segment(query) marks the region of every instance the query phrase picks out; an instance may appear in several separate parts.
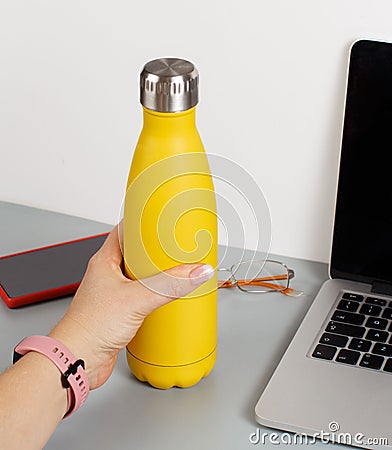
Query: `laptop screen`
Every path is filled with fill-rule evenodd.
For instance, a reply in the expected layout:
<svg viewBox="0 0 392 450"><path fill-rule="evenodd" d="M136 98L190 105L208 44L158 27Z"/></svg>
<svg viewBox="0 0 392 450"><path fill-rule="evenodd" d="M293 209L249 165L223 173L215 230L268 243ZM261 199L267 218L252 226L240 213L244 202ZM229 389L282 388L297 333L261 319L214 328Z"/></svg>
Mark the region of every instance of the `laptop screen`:
<svg viewBox="0 0 392 450"><path fill-rule="evenodd" d="M370 283L377 281L392 283L392 164L390 158L392 154L392 44L367 40L359 40L352 46L350 58L338 186L330 270L332 278L340 278Z"/></svg>

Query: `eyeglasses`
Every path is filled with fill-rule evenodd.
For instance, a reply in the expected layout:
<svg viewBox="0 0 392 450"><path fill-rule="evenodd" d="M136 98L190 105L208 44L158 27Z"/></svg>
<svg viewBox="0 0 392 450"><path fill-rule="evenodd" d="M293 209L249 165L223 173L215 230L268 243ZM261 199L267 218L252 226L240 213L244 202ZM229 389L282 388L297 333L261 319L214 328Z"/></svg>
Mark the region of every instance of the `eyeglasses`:
<svg viewBox="0 0 392 450"><path fill-rule="evenodd" d="M294 276L294 271L290 269L283 263L278 261L268 259L266 260L248 260L237 263L227 269L223 268L218 268L218 288L231 288L235 287L243 292L261 294L261 293L278 292L291 297L298 297L303 295L303 291L299 291L289 287L290 281Z"/></svg>

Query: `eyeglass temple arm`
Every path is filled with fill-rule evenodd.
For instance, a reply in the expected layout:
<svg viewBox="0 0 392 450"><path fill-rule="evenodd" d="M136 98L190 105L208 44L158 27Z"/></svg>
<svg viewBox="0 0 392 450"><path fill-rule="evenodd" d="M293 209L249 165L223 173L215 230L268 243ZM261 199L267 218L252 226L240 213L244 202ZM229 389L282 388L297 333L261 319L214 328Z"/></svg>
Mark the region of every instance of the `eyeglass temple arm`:
<svg viewBox="0 0 392 450"><path fill-rule="evenodd" d="M232 281L232 279L220 282L218 280L218 288L222 288L233 287L237 284L242 285L257 285L275 288L277 286L272 283L267 282L272 281L283 280L287 279L287 275L281 275L279 276L267 277L261 278L257 278L253 280L238 280ZM292 279L295 275L293 269L288 269L288 280Z"/></svg>
<svg viewBox="0 0 392 450"><path fill-rule="evenodd" d="M284 280L289 279L290 280L294 278L295 274L293 270L291 269L287 269L288 271L288 277L286 274L267 277L260 278L256 278L252 280L236 280L238 284L261 285L265 284L263 285L272 284L267 282L273 281ZM229 283L234 283L230 280L228 280Z"/></svg>

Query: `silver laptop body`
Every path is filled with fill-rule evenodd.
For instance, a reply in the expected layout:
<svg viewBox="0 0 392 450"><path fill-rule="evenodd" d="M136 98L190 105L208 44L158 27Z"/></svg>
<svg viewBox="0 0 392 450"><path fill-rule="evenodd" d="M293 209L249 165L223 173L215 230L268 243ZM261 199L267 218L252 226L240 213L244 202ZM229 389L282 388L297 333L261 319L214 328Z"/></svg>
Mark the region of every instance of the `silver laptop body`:
<svg viewBox="0 0 392 450"><path fill-rule="evenodd" d="M330 278L322 287L255 407L256 421L265 426L318 438L365 448L392 448L392 175L388 155L392 153L392 43L358 39L351 47L347 86L340 166L330 267Z"/></svg>

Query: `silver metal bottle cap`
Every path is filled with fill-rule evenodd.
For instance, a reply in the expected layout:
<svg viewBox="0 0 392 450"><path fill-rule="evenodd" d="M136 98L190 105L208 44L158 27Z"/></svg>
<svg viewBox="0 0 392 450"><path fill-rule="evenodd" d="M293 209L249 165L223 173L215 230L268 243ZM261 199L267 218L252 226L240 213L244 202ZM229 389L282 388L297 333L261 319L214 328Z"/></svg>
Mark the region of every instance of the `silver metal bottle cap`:
<svg viewBox="0 0 392 450"><path fill-rule="evenodd" d="M143 106L148 109L160 112L177 112L184 111L193 107L198 103L198 72L194 65L190 62L182 59L172 58L162 58L148 62L144 67L140 75L140 100Z"/></svg>

